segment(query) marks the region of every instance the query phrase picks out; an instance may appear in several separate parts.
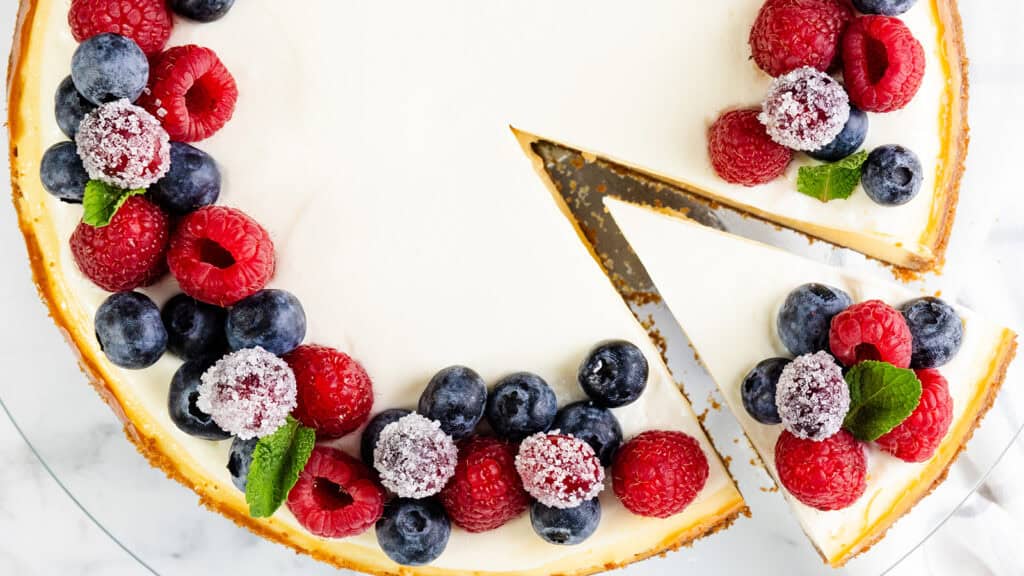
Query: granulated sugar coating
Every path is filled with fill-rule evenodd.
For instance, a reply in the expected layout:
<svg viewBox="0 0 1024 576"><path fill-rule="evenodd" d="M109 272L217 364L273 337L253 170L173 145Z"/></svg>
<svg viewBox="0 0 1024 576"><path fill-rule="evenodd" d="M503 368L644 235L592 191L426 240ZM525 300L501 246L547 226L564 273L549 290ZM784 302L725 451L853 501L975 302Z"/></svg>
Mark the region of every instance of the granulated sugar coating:
<svg viewBox="0 0 1024 576"><path fill-rule="evenodd" d="M849 98L844 88L827 74L810 67L803 67L776 78L763 105L759 120L766 126L769 136L776 142L793 150L806 151L817 150L832 142L842 131L850 116Z"/></svg>
<svg viewBox="0 0 1024 576"><path fill-rule="evenodd" d="M86 115L80 124L76 139L79 154L90 178L127 190L146 188L159 180L167 173L170 165L170 148L168 135L159 122L143 108L132 105L126 98L103 105Z"/></svg>
<svg viewBox="0 0 1024 576"><path fill-rule="evenodd" d="M381 484L401 498L425 498L440 492L454 474L458 453L453 439L441 430L440 423L413 412L385 426L380 433L374 452L374 468L379 472Z"/></svg>
<svg viewBox="0 0 1024 576"><path fill-rule="evenodd" d="M286 422L287 417L296 406L296 382L294 374L289 365L273 354L261 348L257 347L242 350L226 355L203 374L196 406L211 417L221 428L243 440L270 435Z"/></svg>
<svg viewBox="0 0 1024 576"><path fill-rule="evenodd" d="M528 493L546 506L564 509L573 508L597 496L603 488L604 470L590 445L577 438L555 433L537 433L523 440L516 458L515 466Z"/></svg>
<svg viewBox="0 0 1024 576"><path fill-rule="evenodd" d="M790 362L782 371L776 388L776 403L784 428L799 438L820 441L833 435L839 431L850 406L849 388L838 365L828 352L821 352L803 355Z"/></svg>

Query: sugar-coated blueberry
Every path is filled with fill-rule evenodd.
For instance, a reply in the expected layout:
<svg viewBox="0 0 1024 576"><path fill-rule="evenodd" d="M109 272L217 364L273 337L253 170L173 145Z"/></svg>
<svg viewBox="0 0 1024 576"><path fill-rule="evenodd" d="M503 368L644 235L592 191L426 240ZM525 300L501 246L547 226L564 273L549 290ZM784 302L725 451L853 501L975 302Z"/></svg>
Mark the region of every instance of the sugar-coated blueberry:
<svg viewBox="0 0 1024 576"><path fill-rule="evenodd" d="M565 434L569 434L586 442L592 447L604 466L610 466L617 451L623 440L623 435L621 427L617 419L610 410L588 401L581 401L564 406L558 413L551 429L556 429Z"/></svg>
<svg viewBox="0 0 1024 576"><path fill-rule="evenodd" d="M861 12L867 14L876 14L888 16L897 16L907 12L910 8L914 6L917 0L853 0L855 7Z"/></svg>
<svg viewBox="0 0 1024 576"><path fill-rule="evenodd" d="M232 479L233 484L242 492L246 492L247 478L251 465L253 456L253 452L259 439L255 438L244 440L235 437L232 442L229 453L227 468Z"/></svg>
<svg viewBox="0 0 1024 576"><path fill-rule="evenodd" d="M162 322L159 309L153 301L143 294L135 292L121 292L110 295L100 306L95 314L95 330L101 349L112 363L123 368L134 369L146 368L157 362L166 350L167 334Z"/></svg>
<svg viewBox="0 0 1024 576"><path fill-rule="evenodd" d="M782 421L776 405L776 394L777 384L783 370L790 360L783 358L771 358L759 362L746 376L741 386L741 396L743 404L748 414L760 423L769 425L778 424Z"/></svg>
<svg viewBox="0 0 1024 576"><path fill-rule="evenodd" d="M374 464L374 453L381 431L389 424L398 420L412 412L410 410L393 408L382 411L376 415L371 419L362 433L360 444L360 456L362 460L369 467L373 468Z"/></svg>
<svg viewBox="0 0 1024 576"><path fill-rule="evenodd" d="M227 349L225 326L227 311L222 308L200 302L184 294L178 294L165 303L161 315L168 334L168 351L186 360L204 357L220 357Z"/></svg>
<svg viewBox="0 0 1024 576"><path fill-rule="evenodd" d="M40 163L40 176L44 189L50 194L64 202L76 204L80 204L83 200L85 187L89 180L89 176L78 154L77 147L73 142L61 142L50 147L44 154Z"/></svg>
<svg viewBox="0 0 1024 576"><path fill-rule="evenodd" d="M487 397L487 388L482 378L473 370L463 366L452 366L442 370L433 376L419 399L418 412L426 417L440 422L442 429L456 440L463 438L471 434L484 414Z"/></svg>
<svg viewBox="0 0 1024 576"><path fill-rule="evenodd" d="M580 367L578 373L578 381L582 388L595 403L601 406L613 408L630 404L640 397L646 387L648 378L648 363L641 350L635 345L626 341L611 341L600 344L591 351Z"/></svg>
<svg viewBox="0 0 1024 576"><path fill-rule="evenodd" d="M170 0L169 5L172 10L177 14L181 16L198 22L207 23L215 21L223 17L232 7L235 0Z"/></svg>
<svg viewBox="0 0 1024 576"><path fill-rule="evenodd" d="M847 293L837 288L821 284L812 283L799 286L788 295L779 311L777 319L777 332L782 342L792 355L797 356L828 349L829 335L832 318L841 311L852 305L852 300Z"/></svg>
<svg viewBox="0 0 1024 576"><path fill-rule="evenodd" d="M535 501L531 506L530 513L531 523L534 530L540 537L551 544L562 545L577 545L588 539L596 530L600 523L601 517L601 506L598 498L593 498L574 508L564 509L549 507Z"/></svg>
<svg viewBox="0 0 1024 576"><path fill-rule="evenodd" d="M907 148L897 145L887 145L878 147L870 153L862 168L861 184L868 196L878 204L886 206L898 206L910 202L920 191L923 180L923 168L916 154Z"/></svg>
<svg viewBox="0 0 1024 576"><path fill-rule="evenodd" d="M439 557L446 547L451 533L451 523L444 508L439 501L433 498L417 499L398 498L385 505L383 516L376 522L375 531L378 543L387 556L400 565L415 566L427 564Z"/></svg>
<svg viewBox="0 0 1024 576"><path fill-rule="evenodd" d="M97 106L80 94L74 84L72 77L68 76L60 84L55 95L55 115L58 126L69 138L74 139L83 118Z"/></svg>
<svg viewBox="0 0 1024 576"><path fill-rule="evenodd" d="M104 33L89 38L81 43L74 53L72 59L72 79L79 93L89 101L97 105L124 99L134 102L141 94L145 88L149 77L149 62L140 47L129 38L114 33Z"/></svg>
<svg viewBox="0 0 1024 576"><path fill-rule="evenodd" d="M953 307L939 298L929 297L922 297L909 302L900 307L911 333L913 341L911 368L918 369L936 368L947 364L958 352L962 343L964 329L962 319Z"/></svg>
<svg viewBox="0 0 1024 576"><path fill-rule="evenodd" d="M196 404L199 394L198 388L201 384L201 377L215 359L191 360L183 364L175 373L172 379L168 396L168 407L170 418L181 431L193 436L208 440L222 440L232 437L213 421L210 415L200 410Z"/></svg>
<svg viewBox="0 0 1024 576"><path fill-rule="evenodd" d="M297 298L289 292L277 289L264 289L234 305L228 313L226 328L228 344L233 351L259 346L274 354L283 355L298 347L305 337L307 324L303 307Z"/></svg>
<svg viewBox="0 0 1024 576"><path fill-rule="evenodd" d="M849 118L840 134L830 143L815 151L807 152L809 156L822 161L833 162L843 159L858 151L865 142L869 126L869 121L867 113L851 105Z"/></svg>
<svg viewBox="0 0 1024 576"><path fill-rule="evenodd" d="M217 165L211 156L203 151L188 144L173 141L170 146L170 166L166 175L149 188L148 196L167 212L176 215L184 215L201 207L214 204L219 197L221 189L221 176Z"/></svg>
<svg viewBox="0 0 1024 576"><path fill-rule="evenodd" d="M487 398L486 416L493 430L501 437L517 441L537 432L547 431L554 420L558 409L555 393L541 377L526 371L512 374L500 380Z"/></svg>

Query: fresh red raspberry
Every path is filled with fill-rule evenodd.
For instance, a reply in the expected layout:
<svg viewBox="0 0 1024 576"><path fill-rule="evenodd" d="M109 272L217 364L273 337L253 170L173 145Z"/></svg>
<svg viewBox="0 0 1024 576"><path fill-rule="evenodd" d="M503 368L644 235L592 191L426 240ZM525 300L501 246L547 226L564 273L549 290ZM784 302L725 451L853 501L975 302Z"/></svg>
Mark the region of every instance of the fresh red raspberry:
<svg viewBox="0 0 1024 576"><path fill-rule="evenodd" d="M787 431L783 431L777 442L775 450L775 462L780 482L796 499L806 505L823 511L843 509L853 504L865 492L867 460L863 446L847 431L843 430L822 441L801 439Z"/></svg>
<svg viewBox="0 0 1024 576"><path fill-rule="evenodd" d="M800 67L810 66L825 72L836 62L842 34L853 17L852 11L847 2L840 0L767 0L758 14L750 34L749 40L754 60L759 67L772 76L779 76Z"/></svg>
<svg viewBox="0 0 1024 576"><path fill-rule="evenodd" d="M893 17L872 15L858 18L850 25L842 41L842 55L846 88L853 103L863 110L870 112L889 112L903 108L913 99L921 85L925 70L925 52L920 43L901 20Z"/></svg>
<svg viewBox="0 0 1024 576"><path fill-rule="evenodd" d="M326 538L342 538L361 534L370 528L383 515L385 491L373 481L367 469L361 462L338 449L326 446L316 446L288 497L287 505L301 525L314 535Z"/></svg>
<svg viewBox="0 0 1024 576"><path fill-rule="evenodd" d="M142 108L132 104L126 99L101 105L83 118L76 136L76 144L83 165L91 178L105 182L121 189L130 190L147 188L165 176L170 166L170 144L168 135L157 120Z"/></svg>
<svg viewBox="0 0 1024 576"><path fill-rule="evenodd" d="M574 508L598 495L603 488L604 470L592 447L584 441L571 436L557 434L537 433L527 438L521 443L515 464L527 492L545 506L564 509Z"/></svg>
<svg viewBox="0 0 1024 576"><path fill-rule="evenodd" d="M81 42L93 36L104 33L115 33L129 38L136 42L146 54L153 54L162 50L170 35L174 23L164 0L72 0L68 20L74 38Z"/></svg>
<svg viewBox="0 0 1024 576"><path fill-rule="evenodd" d="M730 110L720 116L710 128L708 138L708 147L710 159L717 174L726 181L747 186L754 186L768 182L782 176L792 159L793 151L773 141L769 136L764 125L758 119L760 111L756 109Z"/></svg>
<svg viewBox="0 0 1024 576"><path fill-rule="evenodd" d="M890 306L879 300L872 300L851 306L834 317L831 324L829 339L831 353L842 363L848 367L865 360L875 360L889 363L900 368L909 368L912 354L912 335L902 314Z"/></svg>
<svg viewBox="0 0 1024 576"><path fill-rule="evenodd" d="M269 235L259 224L240 210L219 206L208 206L199 209L184 217L178 225L171 239L167 259L170 270L185 293L200 301L219 306L229 306L257 292L265 286L275 271L274 247Z"/></svg>
<svg viewBox="0 0 1024 576"><path fill-rule="evenodd" d="M151 63L151 70L148 88L139 99L139 104L159 119L173 141L195 142L209 137L221 129L232 117L238 97L238 90L235 80L213 50L195 45L173 47L154 58Z"/></svg>
<svg viewBox="0 0 1024 576"><path fill-rule="evenodd" d="M635 437L621 447L616 455L612 468L613 490L628 510L640 516L664 518L680 513L693 501L705 485L709 472L708 462L699 444L693 437L679 431L647 431Z"/></svg>
<svg viewBox="0 0 1024 576"><path fill-rule="evenodd" d="M919 405L910 416L891 431L876 440L877 445L883 450L902 460L909 462L923 462L930 459L944 438L952 422L953 414L953 400L949 393L947 380L936 369L924 369L915 371L922 384L922 394Z"/></svg>
<svg viewBox="0 0 1024 576"><path fill-rule="evenodd" d="M293 415L305 425L316 430L318 437L337 438L356 430L366 421L373 404L373 391L371 379L360 364L344 353L335 349L318 345L302 345L283 357L295 372L298 388L298 405Z"/></svg>
<svg viewBox="0 0 1024 576"><path fill-rule="evenodd" d="M81 221L70 238L70 248L75 261L82 273L100 287L111 292L125 291L152 284L166 273L165 256L169 241L169 219L158 207L141 196L132 196L126 200L107 226L97 228Z"/></svg>
<svg viewBox="0 0 1024 576"><path fill-rule="evenodd" d="M476 533L495 529L523 513L529 504L530 498L524 488L515 468L516 447L510 443L487 437L472 437L459 445L459 459L454 476L440 494L440 498L452 521L467 531Z"/></svg>

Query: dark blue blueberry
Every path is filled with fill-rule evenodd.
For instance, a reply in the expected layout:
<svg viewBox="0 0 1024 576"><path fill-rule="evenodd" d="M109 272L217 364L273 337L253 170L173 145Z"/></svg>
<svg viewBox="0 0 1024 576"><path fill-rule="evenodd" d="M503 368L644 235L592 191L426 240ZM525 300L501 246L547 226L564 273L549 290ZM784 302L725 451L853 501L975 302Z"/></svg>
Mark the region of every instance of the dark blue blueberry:
<svg viewBox="0 0 1024 576"><path fill-rule="evenodd" d="M859 150L865 142L869 126L869 121L867 113L851 105L850 110L850 116L842 131L833 141L816 151L808 152L809 156L822 161L833 162L843 159Z"/></svg>
<svg viewBox="0 0 1024 576"><path fill-rule="evenodd" d="M898 206L908 203L919 193L923 179L923 169L916 155L908 149L897 145L887 145L878 147L870 153L862 169L861 184L868 196L878 204L886 206Z"/></svg>
<svg viewBox="0 0 1024 576"><path fill-rule="evenodd" d="M84 196L84 189L89 180L89 176L85 169L77 151L77 146L72 142L61 142L50 147L44 154L40 163L40 176L44 189L53 196L67 203L80 204Z"/></svg>
<svg viewBox="0 0 1024 576"><path fill-rule="evenodd" d="M253 438L246 440L242 440L236 437L232 441L229 453L227 468L231 476L233 484L242 492L246 492L247 478L252 462L253 452L259 439Z"/></svg>
<svg viewBox="0 0 1024 576"><path fill-rule="evenodd" d="M58 126L70 138L74 139L77 133L80 124L85 115L95 109L96 105L89 101L79 93L75 86L71 76L67 76L60 84L55 96L55 114Z"/></svg>
<svg viewBox="0 0 1024 576"><path fill-rule="evenodd" d="M963 337L963 321L953 307L940 299L932 297L923 297L904 304L901 310L912 335L913 341L911 368L916 369L936 368L947 364L959 351Z"/></svg>
<svg viewBox="0 0 1024 576"><path fill-rule="evenodd" d="M184 294L179 294L170 299L164 306L161 314L163 322L168 334L168 351L186 360L204 357L220 357L227 349L225 326L227 311L216 306L199 302Z"/></svg>
<svg viewBox="0 0 1024 576"><path fill-rule="evenodd" d="M167 340L167 333L161 320L159 308L145 295L135 292L119 292L111 295L101 304L95 315L95 332L101 348L109 360L117 366L130 369L140 369L148 367L157 362L166 350Z"/></svg>
<svg viewBox="0 0 1024 576"><path fill-rule="evenodd" d="M791 360L784 358L771 358L759 362L746 376L741 387L741 395L743 404L749 415L762 424L770 425L782 423L776 405L776 390L778 381L783 369Z"/></svg>
<svg viewBox="0 0 1024 576"><path fill-rule="evenodd" d="M213 359L201 359L186 362L176 371L172 379L168 396L168 407L170 418L181 431L192 436L208 440L222 440L232 437L213 421L210 415L202 411L196 406L202 374L211 366Z"/></svg>
<svg viewBox="0 0 1024 576"><path fill-rule="evenodd" d="M369 467L373 468L374 462L374 451L381 431L388 425L411 413L411 410L401 409L388 409L374 416L369 422L362 434L360 445L360 454L361 458Z"/></svg>
<svg viewBox="0 0 1024 576"><path fill-rule="evenodd" d="M201 207L214 204L219 197L221 188L221 177L218 167L210 155L188 144L173 141L170 146L170 166L167 174L149 189L148 196L167 212L176 215L184 215Z"/></svg>
<svg viewBox="0 0 1024 576"><path fill-rule="evenodd" d="M598 528L601 518L601 507L599 499L594 498L574 508L564 509L554 508L535 502L531 505L530 516L534 531L543 539L551 544L562 545L577 545L588 539Z"/></svg>
<svg viewBox="0 0 1024 576"><path fill-rule="evenodd" d="M95 35L81 43L72 57L72 79L79 93L89 101L97 105L123 99L127 99L133 102L140 96L147 84L149 73L149 63L144 53L134 41L123 36L111 33Z"/></svg>
<svg viewBox="0 0 1024 576"><path fill-rule="evenodd" d="M386 504L382 517L376 522L375 531L378 543L387 556L398 564L409 566L425 565L438 558L447 546L451 530L451 524L443 506L434 498L418 500L403 498L398 498Z"/></svg>
<svg viewBox="0 0 1024 576"><path fill-rule="evenodd" d="M442 429L456 439L461 439L471 434L484 414L487 397L487 390L484 381L474 370L461 366L452 366L442 370L433 376L419 399L418 412L426 417L440 422Z"/></svg>
<svg viewBox="0 0 1024 576"><path fill-rule="evenodd" d="M613 457L624 439L621 427L617 419L609 409L598 406L591 402L581 401L563 407L559 412L551 428L585 441L592 447L604 466L611 466Z"/></svg>
<svg viewBox="0 0 1024 576"><path fill-rule="evenodd" d="M283 355L295 349L305 339L306 329L306 318L302 305L294 295L287 291L275 289L265 289L239 302L229 311L226 326L228 344L233 351L259 346L274 354Z"/></svg>
<svg viewBox="0 0 1024 576"><path fill-rule="evenodd" d="M493 430L501 437L517 441L537 432L547 431L554 420L558 409L556 396L548 384L539 376L525 371L507 376L499 381L487 398L486 416Z"/></svg>
<svg viewBox="0 0 1024 576"><path fill-rule="evenodd" d="M829 334L832 318L837 314L852 305L852 300L849 295L840 289L825 285L813 283L802 285L794 290L788 295L779 312L777 320L777 331L782 342L792 355L797 356L827 350L829 345Z"/></svg>
<svg viewBox="0 0 1024 576"><path fill-rule="evenodd" d="M169 6L176 14L195 21L206 23L215 21L223 17L232 7L235 0L170 0Z"/></svg>
<svg viewBox="0 0 1024 576"><path fill-rule="evenodd" d="M641 350L632 343L625 341L611 341L601 344L592 350L579 368L578 381L584 391L597 405L613 408L630 404L640 397L647 385L648 373L648 363Z"/></svg>
<svg viewBox="0 0 1024 576"><path fill-rule="evenodd" d="M889 16L898 16L908 11L915 4L917 0L853 0L855 7L861 12L867 14L877 14Z"/></svg>

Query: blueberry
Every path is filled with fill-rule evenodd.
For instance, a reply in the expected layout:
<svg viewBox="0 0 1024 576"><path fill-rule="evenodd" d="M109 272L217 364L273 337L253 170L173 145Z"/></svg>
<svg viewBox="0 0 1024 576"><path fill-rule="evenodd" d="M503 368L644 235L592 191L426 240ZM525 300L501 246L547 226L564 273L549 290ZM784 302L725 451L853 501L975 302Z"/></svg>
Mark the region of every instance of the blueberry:
<svg viewBox="0 0 1024 576"><path fill-rule="evenodd" d="M212 305L199 302L184 294L178 294L165 304L161 313L163 322L168 334L168 351L186 360L202 357L221 356L227 349L225 330L226 310Z"/></svg>
<svg viewBox="0 0 1024 576"><path fill-rule="evenodd" d="M578 381L582 388L597 405L612 408L623 406L631 403L638 399L646 387L648 376L648 363L641 350L632 343L625 341L611 341L601 344L593 349L580 367L578 373Z"/></svg>
<svg viewBox="0 0 1024 576"><path fill-rule="evenodd" d="M778 314L777 321L777 331L782 342L792 355L798 356L823 350L828 350L830 325L833 317L843 310L852 305L852 300L849 295L840 289L825 285L812 283L803 285L792 291L785 300Z"/></svg>
<svg viewBox="0 0 1024 576"><path fill-rule="evenodd" d="M581 401L563 407L557 415L552 427L563 433L570 434L586 442L592 447L604 466L611 466L613 457L624 439L621 427L617 419L609 409L598 406L591 402Z"/></svg>
<svg viewBox="0 0 1024 576"><path fill-rule="evenodd" d="M517 441L537 432L547 431L554 420L558 409L556 396L548 384L540 377L531 373L521 372L507 376L499 381L487 399L486 414L488 421L495 432L501 437Z"/></svg>
<svg viewBox="0 0 1024 576"><path fill-rule="evenodd" d="M78 154L77 147L73 142L61 142L49 148L44 154L40 163L40 177L44 188L50 194L64 202L75 204L79 204L83 201L85 187L90 178Z"/></svg>
<svg viewBox="0 0 1024 576"><path fill-rule="evenodd" d="M913 338L911 369L937 368L946 364L959 352L963 337L963 322L953 307L940 299L932 297L923 297L904 304L901 309Z"/></svg>
<svg viewBox="0 0 1024 576"><path fill-rule="evenodd" d="M778 424L782 422L776 406L776 389L778 381L783 369L791 360L784 358L771 358L759 362L746 376L741 387L741 395L743 404L748 414L760 423L768 425Z"/></svg>
<svg viewBox="0 0 1024 576"><path fill-rule="evenodd" d="M112 363L123 368L136 369L146 368L159 360L165 351L167 343L167 333L161 320L159 308L145 295L135 292L119 292L111 295L101 304L95 315L95 332L101 348Z"/></svg>
<svg viewBox="0 0 1024 576"><path fill-rule="evenodd" d="M411 410L401 409L388 409L374 416L363 431L360 444L360 454L362 461L372 468L374 461L374 451L381 431L389 424L411 413Z"/></svg>
<svg viewBox="0 0 1024 576"><path fill-rule="evenodd" d="M170 146L170 166L167 174L149 189L148 196L167 212L176 215L184 215L201 207L214 204L219 197L221 188L221 177L218 167L210 155L188 144L173 141Z"/></svg>
<svg viewBox="0 0 1024 576"><path fill-rule="evenodd" d="M442 429L457 440L467 436L472 433L484 414L487 397L487 390L484 381L474 370L461 366L452 366L442 370L433 376L419 399L418 412L426 417L440 422Z"/></svg>
<svg viewBox="0 0 1024 576"><path fill-rule="evenodd" d="M177 14L186 18L203 23L207 23L215 21L223 17L232 7L235 0L170 0L170 8Z"/></svg>
<svg viewBox="0 0 1024 576"><path fill-rule="evenodd" d="M534 531L543 539L551 544L562 545L577 545L589 538L597 529L601 519L601 507L599 499L595 498L582 503L579 507L564 509L554 508L535 502L531 505L530 516Z"/></svg>
<svg viewBox="0 0 1024 576"><path fill-rule="evenodd" d="M861 183L868 196L878 204L886 206L899 206L909 202L919 193L923 179L923 169L916 155L908 149L897 145L887 145L878 147L870 153L862 169Z"/></svg>
<svg viewBox="0 0 1024 576"><path fill-rule="evenodd" d="M149 63L144 53L134 41L123 36L111 33L95 35L81 43L74 53L72 60L72 79L79 93L89 101L97 105L122 99L127 99L133 102L140 96L147 84L149 73Z"/></svg>
<svg viewBox="0 0 1024 576"><path fill-rule="evenodd" d="M172 379L168 396L168 407L170 418L181 431L192 436L208 440L222 440L232 437L212 420L211 416L200 410L196 405L199 394L198 389L201 383L201 377L212 363L213 359L201 359L186 362L176 371Z"/></svg>
<svg viewBox="0 0 1024 576"><path fill-rule="evenodd" d="M861 12L867 14L877 14L889 16L898 16L908 11L915 4L917 0L853 0L855 7Z"/></svg>
<svg viewBox="0 0 1024 576"><path fill-rule="evenodd" d="M274 354L283 355L295 349L304 339L306 332L306 318L302 305L294 295L287 291L274 289L265 289L239 302L229 311L226 326L228 345L234 351L259 346Z"/></svg>
<svg viewBox="0 0 1024 576"><path fill-rule="evenodd" d="M398 498L385 505L383 516L375 523L375 531L378 543L387 556L398 564L412 566L428 564L440 556L447 546L451 530L451 524L443 506L434 498L418 500L403 498Z"/></svg>
<svg viewBox="0 0 1024 576"><path fill-rule="evenodd" d="M822 161L833 162L843 159L860 149L866 139L869 125L868 115L863 111L851 105L850 110L850 116L842 131L832 142L815 151L808 152L809 156Z"/></svg>
<svg viewBox="0 0 1024 576"><path fill-rule="evenodd" d="M243 492L246 492L247 478L251 465L253 456L253 452L259 439L255 437L247 440L242 440L236 437L231 443L227 467L234 485Z"/></svg>
<svg viewBox="0 0 1024 576"><path fill-rule="evenodd" d="M74 139L77 133L80 124L85 115L95 109L96 105L89 101L79 93L75 86L71 76L67 76L60 84L55 96L55 114L58 126L68 137Z"/></svg>

